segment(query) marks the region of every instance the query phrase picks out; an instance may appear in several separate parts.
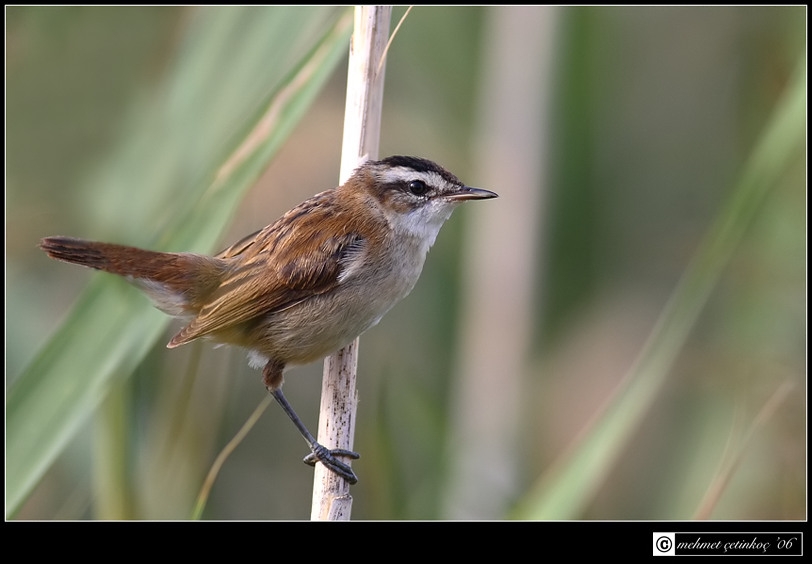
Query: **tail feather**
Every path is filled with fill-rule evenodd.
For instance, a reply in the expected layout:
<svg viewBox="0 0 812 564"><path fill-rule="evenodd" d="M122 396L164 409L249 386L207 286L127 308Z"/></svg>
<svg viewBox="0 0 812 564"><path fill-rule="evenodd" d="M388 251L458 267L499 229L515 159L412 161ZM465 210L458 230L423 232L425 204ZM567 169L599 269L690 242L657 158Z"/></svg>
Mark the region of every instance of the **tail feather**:
<svg viewBox="0 0 812 564"><path fill-rule="evenodd" d="M190 253L164 253L115 244L89 241L67 237L57 236L42 239L40 246L51 258L116 274L124 277L144 291L158 308L171 315L185 316L196 314L205 303L209 295L220 285L227 266L226 260Z"/></svg>
<svg viewBox="0 0 812 564"><path fill-rule="evenodd" d="M112 271L112 264L104 250L109 244L94 243L80 239L58 236L43 238L40 243L40 248L48 254L51 258L100 270Z"/></svg>

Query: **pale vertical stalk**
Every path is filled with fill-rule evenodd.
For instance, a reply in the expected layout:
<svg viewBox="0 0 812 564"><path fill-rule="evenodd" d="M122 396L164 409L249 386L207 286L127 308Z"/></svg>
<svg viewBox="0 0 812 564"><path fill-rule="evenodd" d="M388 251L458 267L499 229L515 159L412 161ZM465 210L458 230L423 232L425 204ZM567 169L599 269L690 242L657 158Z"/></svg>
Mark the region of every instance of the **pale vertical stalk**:
<svg viewBox="0 0 812 564"><path fill-rule="evenodd" d="M522 385L531 330L540 234L540 219L544 201L543 179L547 153L547 100L556 12L554 8L513 6L488 9L477 141L477 185L496 191L501 196L496 204L469 209L464 262L461 333L453 395L453 421L450 442L450 475L446 489L445 516L456 519L501 518L517 493Z"/></svg>
<svg viewBox="0 0 812 564"><path fill-rule="evenodd" d="M388 37L391 6L356 6L348 69L348 79L340 178L340 183L345 182L359 164L369 159L376 159L378 152L385 66L381 63ZM352 450L357 402L356 377L358 338L352 343L325 360L318 434L318 441L330 449L338 448ZM321 464L316 464L311 515L311 520L350 520L352 501L348 483Z"/></svg>

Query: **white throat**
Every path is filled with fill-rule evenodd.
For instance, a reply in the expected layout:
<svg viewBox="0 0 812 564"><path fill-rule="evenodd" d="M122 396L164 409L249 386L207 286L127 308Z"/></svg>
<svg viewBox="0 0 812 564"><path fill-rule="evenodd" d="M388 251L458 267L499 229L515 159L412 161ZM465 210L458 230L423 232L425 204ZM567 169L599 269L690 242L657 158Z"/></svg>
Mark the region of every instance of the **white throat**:
<svg viewBox="0 0 812 564"><path fill-rule="evenodd" d="M418 208L412 210L406 213L388 213L387 218L394 232L399 236L407 236L416 239L419 244L423 257L433 245L441 228L447 219L448 220L457 204L440 199L435 199Z"/></svg>

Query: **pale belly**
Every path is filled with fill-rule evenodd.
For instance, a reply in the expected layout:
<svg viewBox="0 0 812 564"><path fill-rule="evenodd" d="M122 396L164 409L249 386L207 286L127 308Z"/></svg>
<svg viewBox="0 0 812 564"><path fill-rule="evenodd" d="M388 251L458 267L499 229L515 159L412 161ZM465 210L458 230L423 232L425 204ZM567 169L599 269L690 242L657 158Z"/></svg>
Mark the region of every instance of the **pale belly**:
<svg viewBox="0 0 812 564"><path fill-rule="evenodd" d="M259 368L271 359L289 365L300 365L320 360L352 342L356 337L377 324L390 309L411 291L415 281L400 280L398 288L387 288L387 292L362 292L349 287L342 291L314 297L283 311L267 315L241 327L221 333L213 338L248 348L251 366Z"/></svg>

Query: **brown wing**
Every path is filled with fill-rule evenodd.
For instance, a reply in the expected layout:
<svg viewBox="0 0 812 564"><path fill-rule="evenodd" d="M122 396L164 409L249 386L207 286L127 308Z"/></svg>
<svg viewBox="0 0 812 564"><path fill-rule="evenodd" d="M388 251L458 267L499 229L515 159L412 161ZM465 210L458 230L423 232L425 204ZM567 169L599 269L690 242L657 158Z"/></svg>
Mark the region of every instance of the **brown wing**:
<svg viewBox="0 0 812 564"><path fill-rule="evenodd" d="M294 208L273 224L256 233L252 239L245 238L216 256L229 261L230 267L221 284L191 323L177 334L168 344L170 348L181 345L202 336L249 320L258 316L288 308L312 296L326 292L335 287L349 260L364 250L365 239L359 231L362 224L354 224L347 216L336 222L336 214L342 214L329 191L316 196ZM335 226L340 224L343 228L336 231Z"/></svg>

